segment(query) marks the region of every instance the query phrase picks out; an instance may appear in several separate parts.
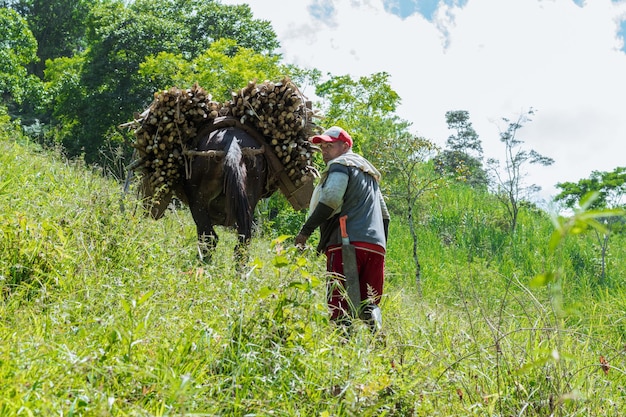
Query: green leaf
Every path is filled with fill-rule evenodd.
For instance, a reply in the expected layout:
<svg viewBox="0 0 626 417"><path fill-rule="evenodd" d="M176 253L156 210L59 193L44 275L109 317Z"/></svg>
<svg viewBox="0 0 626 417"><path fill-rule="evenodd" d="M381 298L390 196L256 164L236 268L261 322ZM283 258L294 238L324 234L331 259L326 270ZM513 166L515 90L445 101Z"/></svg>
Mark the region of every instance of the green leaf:
<svg viewBox="0 0 626 417"><path fill-rule="evenodd" d="M305 290L309 288L309 287L308 283L299 281L293 281L295 282L291 282L289 285L290 288L296 288L301 290Z"/></svg>
<svg viewBox="0 0 626 417"><path fill-rule="evenodd" d="M109 345L113 345L114 344L122 339L120 332L114 329L115 330L112 330L108 333L107 338Z"/></svg>
<svg viewBox="0 0 626 417"><path fill-rule="evenodd" d="M130 315L131 313L131 305L125 299L121 299L121 303L122 307L127 314Z"/></svg>
<svg viewBox="0 0 626 417"><path fill-rule="evenodd" d="M259 270L263 268L265 264L261 259L257 257L257 258L254 259L250 264L252 270Z"/></svg>
<svg viewBox="0 0 626 417"><path fill-rule="evenodd" d="M521 375L534 371L543 366L551 360L553 358L549 355L547 355L534 361L530 363L528 363L523 366L516 371L515 374Z"/></svg>
<svg viewBox="0 0 626 417"><path fill-rule="evenodd" d="M561 230L555 230L552 234L549 241L549 251L554 252L563 238L565 233Z"/></svg>
<svg viewBox="0 0 626 417"><path fill-rule="evenodd" d="M279 244L283 243L286 240L292 236L290 235L281 235L271 241L271 246L274 247Z"/></svg>
<svg viewBox="0 0 626 417"><path fill-rule="evenodd" d="M279 256L274 257L273 261L273 265L278 268L284 267L288 265L289 265L289 259L286 257L282 255L277 255Z"/></svg>
<svg viewBox="0 0 626 417"><path fill-rule="evenodd" d="M8 188L8 187L11 182L11 180L9 179L1 183L0 184L0 194L2 194L6 188L7 190Z"/></svg>
<svg viewBox="0 0 626 417"><path fill-rule="evenodd" d="M557 276L555 272L551 271L546 273L540 274L534 277L530 282L530 286L535 288L545 286L556 280Z"/></svg>
<svg viewBox="0 0 626 417"><path fill-rule="evenodd" d="M261 298L266 298L274 294L276 294L276 290L268 287L262 287L258 292L258 296Z"/></svg>
<svg viewBox="0 0 626 417"><path fill-rule="evenodd" d="M153 295L154 291L152 289L145 294L137 301L137 305L141 305L146 301Z"/></svg>
<svg viewBox="0 0 626 417"><path fill-rule="evenodd" d="M580 200L580 201L579 205L581 210L587 210L593 203L593 202L597 200L600 195L601 194L597 191L592 191L594 192L589 192L584 195Z"/></svg>

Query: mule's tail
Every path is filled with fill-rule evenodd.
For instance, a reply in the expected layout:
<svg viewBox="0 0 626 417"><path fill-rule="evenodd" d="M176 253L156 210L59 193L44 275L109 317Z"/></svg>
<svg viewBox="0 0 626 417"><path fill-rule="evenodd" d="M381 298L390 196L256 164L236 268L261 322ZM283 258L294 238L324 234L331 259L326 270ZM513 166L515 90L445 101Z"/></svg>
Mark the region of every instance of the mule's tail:
<svg viewBox="0 0 626 417"><path fill-rule="evenodd" d="M224 163L224 188L226 199L225 205L228 224L232 224L234 213L237 225L237 229L241 239L246 241L250 239L252 226L252 215L246 189L247 171L242 151L235 136L233 137L226 153Z"/></svg>

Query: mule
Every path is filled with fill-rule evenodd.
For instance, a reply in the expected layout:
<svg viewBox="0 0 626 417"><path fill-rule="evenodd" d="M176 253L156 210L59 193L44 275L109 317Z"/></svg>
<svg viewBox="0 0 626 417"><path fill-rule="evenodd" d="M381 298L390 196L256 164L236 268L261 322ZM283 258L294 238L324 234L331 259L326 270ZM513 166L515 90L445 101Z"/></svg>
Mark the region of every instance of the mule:
<svg viewBox="0 0 626 417"><path fill-rule="evenodd" d="M239 259L243 257L251 239L255 208L261 199L271 196L278 188L277 182L273 177L265 154L264 143L256 133L234 119L230 119L209 125L200 131L194 141L194 149L185 152L187 163L185 167L186 173L170 193L156 202L150 202L149 213L155 219L162 217L170 202L173 194L189 207L196 227L200 260L208 261L217 244L219 238L213 226L219 225L236 229L238 236L235 252Z"/></svg>

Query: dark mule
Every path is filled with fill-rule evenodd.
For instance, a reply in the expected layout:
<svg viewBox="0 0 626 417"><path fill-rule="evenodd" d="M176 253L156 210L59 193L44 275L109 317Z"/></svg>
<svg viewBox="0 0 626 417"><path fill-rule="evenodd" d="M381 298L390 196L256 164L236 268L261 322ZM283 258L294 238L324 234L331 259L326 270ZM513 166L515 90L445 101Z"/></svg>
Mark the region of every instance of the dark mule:
<svg viewBox="0 0 626 417"><path fill-rule="evenodd" d="M218 237L214 229L215 225L235 227L238 234L238 243L235 249L237 255L242 255L251 239L254 211L260 199L270 196L278 188L272 176L266 159L263 142L249 129L233 120L226 120L226 128L219 124L209 125L198 133L194 149L186 152L188 162L183 178L174 190L174 194L184 203L188 205L196 225L199 247L200 259L208 259L218 242ZM153 218L160 218L171 201L171 195L163 198L156 204L152 204L150 212Z"/></svg>
<svg viewBox="0 0 626 417"><path fill-rule="evenodd" d="M259 200L272 194L277 189L269 183L270 173L267 161L263 154L263 144L241 128L230 127L210 132L200 132L195 152L191 155L190 177L184 180L182 188L196 225L201 257L209 255L216 245L218 238L213 226L218 225L236 227L239 242L236 249L238 253L247 246L251 238L253 223L253 214ZM217 151L214 157L212 151Z"/></svg>

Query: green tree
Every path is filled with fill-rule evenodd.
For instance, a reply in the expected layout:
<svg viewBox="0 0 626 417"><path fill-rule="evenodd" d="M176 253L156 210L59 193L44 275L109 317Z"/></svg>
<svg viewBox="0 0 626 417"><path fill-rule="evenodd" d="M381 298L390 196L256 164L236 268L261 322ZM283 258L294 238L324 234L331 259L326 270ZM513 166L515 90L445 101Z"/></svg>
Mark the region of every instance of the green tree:
<svg viewBox="0 0 626 417"><path fill-rule="evenodd" d="M82 84L81 75L85 60L84 55L78 55L71 57L63 57L48 61L44 74L45 82L45 91L50 101L50 107L51 117L55 122L53 131L49 131L44 140L49 140L52 144L55 136L60 138L69 137L76 131L81 119L81 114L84 110L83 106L84 100L87 95L85 88Z"/></svg>
<svg viewBox="0 0 626 417"><path fill-rule="evenodd" d="M374 153L376 163L381 171L385 173L383 184L384 193L395 203L389 206L400 212L406 217L413 243L412 250L412 255L415 267L415 280L419 296L422 297L421 272L420 259L418 253L419 243L416 228L415 209L420 198L426 193L439 187L444 178L441 174L432 169L428 161L434 158L439 151L436 145L427 139L408 133L408 123L395 121L395 126L389 126L387 135L380 138Z"/></svg>
<svg viewBox="0 0 626 417"><path fill-rule="evenodd" d="M5 1L6 6L12 8L25 18L38 44L37 55L40 58L29 65L29 72L42 79L44 75L45 61L59 57L70 57L76 52L84 48L84 37L86 30L87 17L90 7L95 2L84 0L18 0L16 1Z"/></svg>
<svg viewBox="0 0 626 417"><path fill-rule="evenodd" d="M231 92L244 86L251 80L257 79L259 81L279 79L288 70L279 64L279 56L272 56L262 55L249 48L236 48L237 53L232 54L232 48L237 44L234 40L222 39L213 43L206 51L191 62L185 60L181 54L175 54L168 52L162 52L154 56L149 56L141 64L138 72L149 84L160 85L162 89L175 85L187 86L197 83L211 93L214 99L223 101L231 98Z"/></svg>
<svg viewBox="0 0 626 417"><path fill-rule="evenodd" d="M328 80L318 85L316 89L316 95L325 100L322 104L321 108L324 118L324 126L339 125L347 129L355 140L355 148L362 151L367 157L376 146L378 139L388 134L386 130L389 126L389 119L392 118L400 102L400 97L389 85L389 73L381 72L367 76L363 76L356 80L347 75L341 76L333 76Z"/></svg>
<svg viewBox="0 0 626 417"><path fill-rule="evenodd" d="M261 55L273 54L280 46L276 35L269 21L254 18L250 8L247 4L226 6L215 0L178 0L173 2L178 10L184 11L185 24L189 29L189 37L192 41L191 45L196 48L190 48L191 56L200 55L214 42L220 39L230 39L235 40L238 46L252 50ZM236 53L237 47L233 46L230 53ZM186 13L190 8L194 13Z"/></svg>
<svg viewBox="0 0 626 417"><path fill-rule="evenodd" d="M34 95L38 95L40 84L38 79L27 72L27 66L37 60L36 52L37 48L37 42L28 27L26 20L18 15L14 10L0 7L0 94L4 103L10 106L14 104L20 104Z"/></svg>
<svg viewBox="0 0 626 417"><path fill-rule="evenodd" d="M58 83L79 76L80 80L72 94L72 102L65 100L54 100L55 128L57 139L62 142L70 155L84 154L89 163L101 160L100 151L108 145L123 140L115 128L120 122L127 121L131 114L148 106L154 92L168 86L159 84L166 81L167 77L147 76L150 64L140 73L141 64L154 58L178 65L179 79L188 79L181 75L185 71L198 71L192 66L208 65L203 56L211 44L229 35L235 41L219 53L235 57L241 49L267 56L278 44L269 23L253 19L248 5L224 6L215 1L185 0L139 0L130 3L112 0L103 0L91 8L87 23L86 41L88 48L79 54L82 65L72 66L81 73L65 77L54 77ZM213 71L219 81L219 64L212 67L204 67L202 73ZM50 91L68 91L65 87L51 86ZM70 127L63 125L68 119L73 121ZM182 59L192 64L180 65ZM60 67L52 62L51 67Z"/></svg>
<svg viewBox="0 0 626 417"><path fill-rule="evenodd" d="M447 148L439 155L436 161L437 169L441 171L455 176L475 187L482 187L488 184L488 178L482 164L483 151L481 142L469 119L469 112L464 110L446 112L446 120L449 130L455 130L456 134L450 135L447 140L446 144Z"/></svg>
<svg viewBox="0 0 626 417"><path fill-rule="evenodd" d="M454 135L450 135L447 140L446 143L448 149L454 151L458 151L466 153L480 159L483 154L482 144L469 119L469 112L464 110L459 110L455 111L448 111L445 115L448 129L454 129L457 133Z"/></svg>
<svg viewBox="0 0 626 417"><path fill-rule="evenodd" d="M527 113L520 115L516 121L512 121L507 118L501 118L508 126L506 130L500 132L500 141L505 145L505 159L503 167L498 159L491 158L487 161L488 169L493 178L491 184L493 191L507 211L509 218L509 229L513 234L516 228L519 212L523 202L528 200L532 194L537 192L541 189L537 184L527 185L523 180L528 174L524 170L527 165L537 165L548 166L554 163L553 159L542 155L534 150L526 150L521 148L524 142L517 137L518 132L527 122L531 121L530 116L534 114L534 110L530 109Z"/></svg>
<svg viewBox="0 0 626 417"><path fill-rule="evenodd" d="M573 209L582 205L585 200L589 201L588 206L589 210L608 210L606 216L598 216L598 221L604 224L605 228L593 228L601 254L600 276L599 283L603 285L606 281L606 269L609 246L609 240L612 233L622 233L625 229L625 220L624 216L611 215L611 210L626 208L626 167L618 167L610 172L593 171L589 178L583 179L577 182L563 182L556 185L562 191L555 197L555 201L563 202L567 208ZM588 198L593 194L593 199Z"/></svg>
<svg viewBox="0 0 626 417"><path fill-rule="evenodd" d="M626 205L624 199L626 195L626 167L617 167L612 172L593 171L589 178L579 180L578 182L568 182L558 183L556 186L562 190L555 198L556 201L560 201L564 203L566 207L573 208L579 205L581 200L588 194L593 192L597 192L597 197L591 202L590 209L611 208L620 207Z"/></svg>

